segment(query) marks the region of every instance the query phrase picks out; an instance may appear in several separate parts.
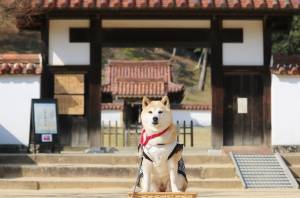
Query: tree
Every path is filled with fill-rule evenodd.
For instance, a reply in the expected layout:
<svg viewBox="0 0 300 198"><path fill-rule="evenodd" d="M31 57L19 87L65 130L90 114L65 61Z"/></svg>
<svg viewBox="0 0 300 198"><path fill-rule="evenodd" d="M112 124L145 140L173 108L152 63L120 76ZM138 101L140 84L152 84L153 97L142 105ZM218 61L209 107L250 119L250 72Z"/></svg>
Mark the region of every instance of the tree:
<svg viewBox="0 0 300 198"><path fill-rule="evenodd" d="M207 66L208 52L208 48L196 48L195 50L194 48L194 53L201 53L197 64L196 69L199 68L200 70L199 82L198 83L199 90L204 91L205 86L206 74Z"/></svg>
<svg viewBox="0 0 300 198"><path fill-rule="evenodd" d="M300 54L300 16L295 16L293 19L291 27L291 29L288 34L283 34L282 32L278 32L274 33L272 38L273 42L272 51L274 54L287 54L285 55L292 54Z"/></svg>
<svg viewBox="0 0 300 198"><path fill-rule="evenodd" d="M28 0L0 0L0 34L6 33L15 32L18 30L16 26L16 17L22 15L23 18L30 18L32 11L29 6L28 7L30 1Z"/></svg>

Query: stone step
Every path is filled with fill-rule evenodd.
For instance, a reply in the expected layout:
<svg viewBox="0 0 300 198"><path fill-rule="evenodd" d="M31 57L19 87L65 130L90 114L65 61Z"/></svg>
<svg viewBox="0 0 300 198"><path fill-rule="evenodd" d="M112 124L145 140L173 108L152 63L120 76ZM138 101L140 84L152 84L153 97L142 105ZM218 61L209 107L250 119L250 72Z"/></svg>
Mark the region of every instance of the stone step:
<svg viewBox="0 0 300 198"><path fill-rule="evenodd" d="M132 154L125 153L107 154L35 154L37 155L29 154L30 155L22 154L0 154L0 164L41 164L45 163L50 164L48 163L61 164L138 164L137 152L133 152ZM187 154L182 155L187 164L232 164L231 158L227 155L219 155L197 154Z"/></svg>
<svg viewBox="0 0 300 198"><path fill-rule="evenodd" d="M0 189L28 189L32 190L47 189L86 189L109 188L126 188L131 189L135 183L134 179L120 178L62 178L58 177L54 178L23 177L21 178L4 178L0 179ZM220 178L212 179L202 179L190 178L188 187L193 188L218 189L233 189L242 188L241 182L237 179L218 179Z"/></svg>
<svg viewBox="0 0 300 198"><path fill-rule="evenodd" d="M5 177L118 177L122 178L135 177L137 173L138 167L137 165L112 165L102 164L98 165L92 164L51 164L29 165L2 164L1 164L0 167L0 176ZM199 178L235 178L235 169L233 165L215 165L186 165L186 175Z"/></svg>

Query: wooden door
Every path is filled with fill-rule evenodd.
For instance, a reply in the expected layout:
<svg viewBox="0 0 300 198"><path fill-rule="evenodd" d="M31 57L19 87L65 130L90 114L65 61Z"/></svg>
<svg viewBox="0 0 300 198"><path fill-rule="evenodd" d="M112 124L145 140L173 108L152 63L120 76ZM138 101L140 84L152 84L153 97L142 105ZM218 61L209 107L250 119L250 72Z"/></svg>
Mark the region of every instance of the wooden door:
<svg viewBox="0 0 300 198"><path fill-rule="evenodd" d="M256 145L262 145L264 141L263 140L264 135L263 134L263 76L258 74L252 75L225 75L224 78L224 146L233 146Z"/></svg>

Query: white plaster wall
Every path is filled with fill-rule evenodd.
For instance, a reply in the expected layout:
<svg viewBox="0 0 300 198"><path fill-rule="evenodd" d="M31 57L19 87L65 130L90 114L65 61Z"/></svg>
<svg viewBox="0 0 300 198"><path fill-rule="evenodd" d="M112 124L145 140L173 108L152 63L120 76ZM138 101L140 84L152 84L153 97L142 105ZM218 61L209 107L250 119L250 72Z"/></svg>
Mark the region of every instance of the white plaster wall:
<svg viewBox="0 0 300 198"><path fill-rule="evenodd" d="M50 20L49 29L49 65L86 65L90 64L90 43L69 43L69 30L72 26L72 28L89 28L89 20Z"/></svg>
<svg viewBox="0 0 300 198"><path fill-rule="evenodd" d="M111 121L111 126L115 126L115 122L117 121L118 123L118 127L122 127L123 125L123 119L122 114L123 116L123 111L119 110L102 110L101 113L101 123L105 124L104 125L104 126L108 126L109 125L109 121Z"/></svg>
<svg viewBox="0 0 300 198"><path fill-rule="evenodd" d="M194 126L211 126L211 112L209 111L199 111L181 110L172 110L173 116L173 121L175 124L178 120L181 123L183 123L183 121L190 122L192 119L193 121Z"/></svg>
<svg viewBox="0 0 300 198"><path fill-rule="evenodd" d="M243 28L243 35L244 43L223 43L223 65L263 65L263 28L263 24L261 20L223 20L223 28Z"/></svg>
<svg viewBox="0 0 300 198"><path fill-rule="evenodd" d="M300 92L300 76L282 76L272 75L272 82L271 93L272 99L271 103L272 109L272 145L300 145Z"/></svg>
<svg viewBox="0 0 300 198"><path fill-rule="evenodd" d="M40 98L40 76L32 75L6 75L4 76L0 76L0 95L1 93L0 102L0 144L22 144L27 146L29 142L30 117L31 107L31 98Z"/></svg>

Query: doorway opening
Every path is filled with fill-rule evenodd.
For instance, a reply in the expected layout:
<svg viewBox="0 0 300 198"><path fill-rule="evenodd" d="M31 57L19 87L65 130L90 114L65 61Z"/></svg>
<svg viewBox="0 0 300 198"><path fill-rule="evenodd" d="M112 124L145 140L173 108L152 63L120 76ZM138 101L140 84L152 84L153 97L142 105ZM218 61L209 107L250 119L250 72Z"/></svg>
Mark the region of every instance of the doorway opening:
<svg viewBox="0 0 300 198"><path fill-rule="evenodd" d="M102 48L102 58L103 62L102 69L102 106L112 107L103 109L101 113L103 141L105 145L110 135L114 134L111 140L125 141L124 145L131 146L136 145L142 126L140 116L142 109L141 101L144 95L152 100L159 100L164 96L168 96L170 100L171 108L173 112L173 121L178 129L178 139L187 146L200 147L204 149L211 148L211 77L209 59L209 48L185 48L181 47L169 48L165 47L149 48ZM122 140L121 133L126 133L126 140ZM117 141L110 141L112 147ZM118 126L120 129L113 129L113 126ZM117 110L116 106L121 106Z"/></svg>

